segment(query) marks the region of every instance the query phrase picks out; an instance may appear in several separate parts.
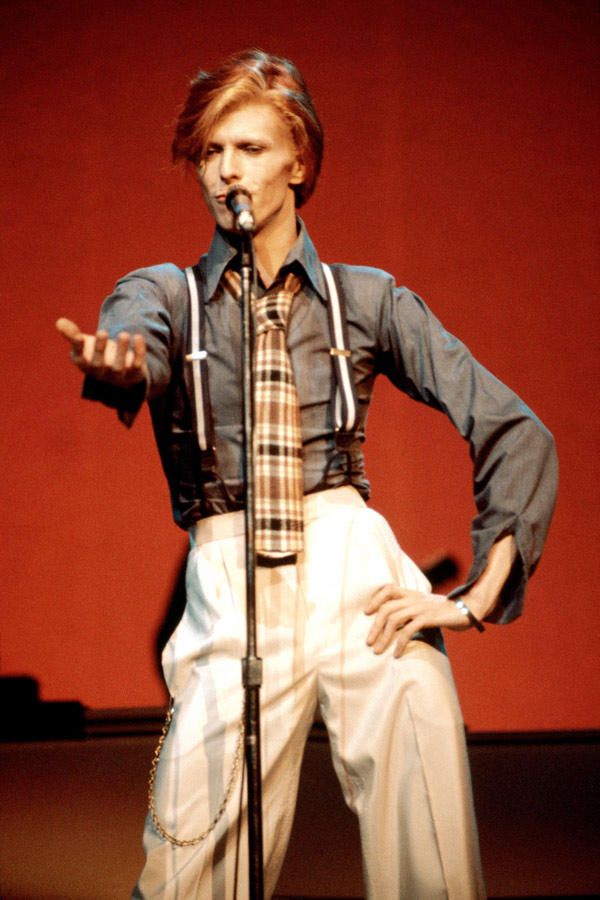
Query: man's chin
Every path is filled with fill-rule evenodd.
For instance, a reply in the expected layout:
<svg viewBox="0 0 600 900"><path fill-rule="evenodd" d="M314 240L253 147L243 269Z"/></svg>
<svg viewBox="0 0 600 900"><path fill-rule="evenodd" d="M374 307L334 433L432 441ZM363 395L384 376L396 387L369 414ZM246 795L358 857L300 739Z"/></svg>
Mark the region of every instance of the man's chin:
<svg viewBox="0 0 600 900"><path fill-rule="evenodd" d="M217 213L213 213L213 217L217 225L223 230L227 232L236 232L233 215L231 212L218 210Z"/></svg>

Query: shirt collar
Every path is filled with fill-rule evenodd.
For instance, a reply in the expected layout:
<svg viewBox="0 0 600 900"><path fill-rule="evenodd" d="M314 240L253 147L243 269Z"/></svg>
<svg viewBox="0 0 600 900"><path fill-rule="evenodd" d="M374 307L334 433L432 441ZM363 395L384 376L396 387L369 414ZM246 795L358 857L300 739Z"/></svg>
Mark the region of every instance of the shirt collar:
<svg viewBox="0 0 600 900"><path fill-rule="evenodd" d="M225 231L217 226L209 250L201 259L199 264L207 287L205 302L209 302L216 292L224 272L239 254L239 238L234 234ZM301 268L305 277L322 301L326 302L327 293L321 265L315 248L301 219L297 217L298 235L281 268Z"/></svg>

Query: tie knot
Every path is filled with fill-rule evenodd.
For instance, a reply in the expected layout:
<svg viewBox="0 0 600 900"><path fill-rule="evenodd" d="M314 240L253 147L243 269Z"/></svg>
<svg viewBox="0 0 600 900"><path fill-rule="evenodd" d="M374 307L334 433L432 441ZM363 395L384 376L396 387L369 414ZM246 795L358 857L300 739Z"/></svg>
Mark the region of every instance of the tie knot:
<svg viewBox="0 0 600 900"><path fill-rule="evenodd" d="M263 296L254 301L253 305L256 322L256 333L259 334L272 329L286 330L289 316L294 296L301 289L302 283L300 277L293 273L288 273L284 280L268 290ZM241 295L241 281L239 273L228 269L224 274L224 280L225 288L235 297L239 299Z"/></svg>
<svg viewBox="0 0 600 900"><path fill-rule="evenodd" d="M286 330L293 300L295 295L301 288L301 279L293 273L289 273L283 282L266 292L262 297L257 299L254 306L256 319L256 330L258 334L270 329Z"/></svg>

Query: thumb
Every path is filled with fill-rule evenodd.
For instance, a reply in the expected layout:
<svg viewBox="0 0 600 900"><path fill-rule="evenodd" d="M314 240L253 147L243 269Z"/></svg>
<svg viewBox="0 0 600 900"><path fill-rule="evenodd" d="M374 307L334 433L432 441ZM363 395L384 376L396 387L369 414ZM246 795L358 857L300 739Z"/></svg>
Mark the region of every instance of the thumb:
<svg viewBox="0 0 600 900"><path fill-rule="evenodd" d="M56 327L60 334L67 340L71 342L77 337L81 335L81 331L77 325L72 321L66 318L59 318L56 322Z"/></svg>

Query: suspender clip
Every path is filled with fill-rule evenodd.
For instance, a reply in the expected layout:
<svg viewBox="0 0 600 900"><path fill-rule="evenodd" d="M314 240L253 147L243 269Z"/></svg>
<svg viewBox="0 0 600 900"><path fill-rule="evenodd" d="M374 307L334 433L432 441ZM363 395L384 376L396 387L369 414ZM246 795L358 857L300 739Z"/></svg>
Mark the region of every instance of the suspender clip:
<svg viewBox="0 0 600 900"><path fill-rule="evenodd" d="M335 442L338 450L345 452L349 451L356 438L355 432L347 432L341 431L339 428L335 430Z"/></svg>
<svg viewBox="0 0 600 900"><path fill-rule="evenodd" d="M215 447L201 451L200 460L201 470L203 474L209 473L210 474L216 474L216 452Z"/></svg>

